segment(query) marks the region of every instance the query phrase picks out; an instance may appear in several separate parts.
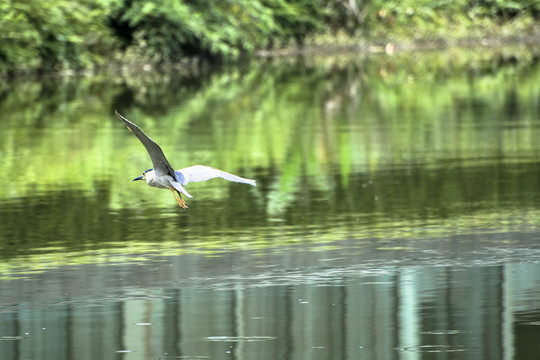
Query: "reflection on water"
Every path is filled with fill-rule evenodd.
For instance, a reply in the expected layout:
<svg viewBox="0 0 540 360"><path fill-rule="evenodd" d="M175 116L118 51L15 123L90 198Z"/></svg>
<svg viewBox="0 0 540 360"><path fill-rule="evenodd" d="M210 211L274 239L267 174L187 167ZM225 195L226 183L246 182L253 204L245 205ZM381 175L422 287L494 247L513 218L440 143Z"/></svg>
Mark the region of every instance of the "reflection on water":
<svg viewBox="0 0 540 360"><path fill-rule="evenodd" d="M537 350L528 344L529 337L538 335L538 325L529 318L537 310L538 288L538 249L531 262L520 261L522 254L499 264L477 258L454 265L432 263L429 252L410 254L407 261L380 254L381 260L371 260L354 253L354 241L337 250L325 251L302 247L255 255L249 252L230 252L214 258L197 255L174 256L132 265L89 265L52 270L28 280L14 280L2 284L0 316L4 341L0 344L5 359L112 358L143 359L166 358L204 358L221 359L236 358L337 359L367 357L373 359L399 358L430 354L453 353L452 358L513 358L518 348L526 359L537 355ZM496 255L505 256L502 250Z"/></svg>
<svg viewBox="0 0 540 360"><path fill-rule="evenodd" d="M1 174L0 193L0 351L3 359L326 359L537 358L540 316L539 178L540 66L529 52L495 52L417 54L349 59L287 60L190 79L171 74L123 79L54 79L17 84L0 84L2 121L0 129ZM257 189L217 180L189 185L189 210L179 209L171 194L130 180L150 166L145 150L112 114L116 107L158 141L175 168L202 163L258 180Z"/></svg>

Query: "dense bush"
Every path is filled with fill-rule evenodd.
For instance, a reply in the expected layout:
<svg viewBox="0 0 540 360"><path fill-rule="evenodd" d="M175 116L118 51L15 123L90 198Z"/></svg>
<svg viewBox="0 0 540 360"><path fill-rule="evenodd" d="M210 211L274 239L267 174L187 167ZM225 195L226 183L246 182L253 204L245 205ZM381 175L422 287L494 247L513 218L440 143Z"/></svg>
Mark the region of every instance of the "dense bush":
<svg viewBox="0 0 540 360"><path fill-rule="evenodd" d="M465 26L474 24L475 20L482 19L488 19L500 23L522 16L536 19L540 18L540 0L522 0L518 1L508 0L404 0L398 1L376 0L328 0L322 1L327 10L327 16L325 24L333 30L344 30L350 34L366 34L379 30L383 27L387 29L409 27L412 32L418 30L418 26L431 24L443 28L450 20Z"/></svg>
<svg viewBox="0 0 540 360"><path fill-rule="evenodd" d="M311 32L322 27L322 19L317 0L288 1L284 0L228 0L183 1L158 0L151 2L144 0L132 0L126 2L112 14L111 23L126 47L136 48L138 52L156 61L176 60L180 57L193 55L216 59L236 59L245 54L250 55L258 48L264 48L276 43L284 43L292 39L300 42Z"/></svg>
<svg viewBox="0 0 540 360"><path fill-rule="evenodd" d="M460 26L474 23L479 17L492 19L496 22L505 22L522 16L534 19L540 17L540 2L536 0L513 1L504 0L405 0L396 2L383 0L42 0L38 1L13 0L0 2L0 74L31 70L54 70L72 68L88 68L114 58L133 59L154 63L175 62L191 55L201 59L219 61L236 60L244 56L250 56L258 49L294 44L302 45L306 38L318 32L331 32L344 31L353 36L379 36L395 29L405 30L405 36L416 33L416 29L424 25L443 28L453 21Z"/></svg>
<svg viewBox="0 0 540 360"><path fill-rule="evenodd" d="M42 0L38 1L13 0L0 2L0 73L13 72L28 69L55 69L73 67L87 67L102 61L103 57L111 52L114 42L110 28L105 24L109 11L115 0L80 0L76 1L60 0Z"/></svg>

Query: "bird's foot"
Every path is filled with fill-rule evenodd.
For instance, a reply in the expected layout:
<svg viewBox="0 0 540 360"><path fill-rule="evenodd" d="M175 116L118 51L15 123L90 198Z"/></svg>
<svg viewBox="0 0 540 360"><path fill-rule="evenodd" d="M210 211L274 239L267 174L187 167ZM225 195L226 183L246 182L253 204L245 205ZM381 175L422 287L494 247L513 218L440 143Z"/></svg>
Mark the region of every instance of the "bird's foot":
<svg viewBox="0 0 540 360"><path fill-rule="evenodd" d="M170 189L175 197L176 200L180 207L187 209L188 207L184 199L182 198L181 193L180 193L175 189L172 187L170 187Z"/></svg>
<svg viewBox="0 0 540 360"><path fill-rule="evenodd" d="M187 209L188 207L185 201L185 200L182 199L178 200L177 198L177 201L180 207L185 208L183 209Z"/></svg>

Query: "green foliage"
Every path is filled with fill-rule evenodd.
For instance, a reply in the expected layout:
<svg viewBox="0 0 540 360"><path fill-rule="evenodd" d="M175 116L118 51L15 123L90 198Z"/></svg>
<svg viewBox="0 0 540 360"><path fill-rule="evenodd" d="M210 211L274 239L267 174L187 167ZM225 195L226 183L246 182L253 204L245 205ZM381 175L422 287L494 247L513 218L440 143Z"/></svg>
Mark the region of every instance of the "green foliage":
<svg viewBox="0 0 540 360"><path fill-rule="evenodd" d="M441 29L452 30L451 25L456 24L464 28L472 27L479 18L486 18L492 21L504 22L520 17L527 17L538 18L540 14L540 3L536 0L515 1L509 0L405 0L399 1L377 0L349 0L328 0L323 2L326 9L327 17L326 23L333 29L341 29L346 31L350 34L363 33L378 36L382 33L394 31L405 33L409 37L415 37L419 30L432 29L437 31ZM485 29L488 33L491 30Z"/></svg>
<svg viewBox="0 0 540 360"><path fill-rule="evenodd" d="M185 2L180 0L159 0L152 2L144 0L134 0L124 8L119 10L112 22L117 29L125 29L127 34L123 37L128 47L155 61L170 60L177 61L179 57L195 55L204 57L224 59L237 59L245 54L253 54L255 50L270 46L274 43L284 43L292 39L300 42L311 32L322 27L322 16L318 11L317 0L307 0L292 2L285 0L248 0L228 1L216 0Z"/></svg>
<svg viewBox="0 0 540 360"><path fill-rule="evenodd" d="M35 1L13 0L8 2L0 2L0 29L0 74L8 72L15 72L30 69L59 69L71 67L86 67L103 61L103 57L111 52L114 42L110 32L104 21L109 7L114 5L115 0L104 0L92 1L88 0L70 1L43 0Z"/></svg>
<svg viewBox="0 0 540 360"><path fill-rule="evenodd" d="M536 0L522 0L518 1L504 0L478 0L473 2L474 6L482 12L486 16L495 17L507 20L514 18L521 15L530 14L534 17L538 17L540 14L540 3Z"/></svg>
<svg viewBox="0 0 540 360"><path fill-rule="evenodd" d="M0 2L0 75L32 70L86 69L115 59L128 63L132 60L147 63L177 63L192 57L212 61L228 61L253 56L257 50L303 44L305 40L321 33L344 32L350 35L385 41L389 38L404 40L434 35L440 38L461 37L491 32L493 25L512 23L532 24L540 15L540 3L536 0L513 1L503 0L408 0L398 1L376 0L63 0L47 0L35 1L13 0ZM515 26L513 33L522 34L525 27Z"/></svg>

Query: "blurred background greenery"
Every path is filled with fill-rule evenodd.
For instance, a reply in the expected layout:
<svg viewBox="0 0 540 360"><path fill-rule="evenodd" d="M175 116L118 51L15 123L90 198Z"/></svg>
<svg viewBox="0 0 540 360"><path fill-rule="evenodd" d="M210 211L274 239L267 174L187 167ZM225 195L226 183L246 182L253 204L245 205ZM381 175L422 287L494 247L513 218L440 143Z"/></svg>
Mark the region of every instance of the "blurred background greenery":
<svg viewBox="0 0 540 360"><path fill-rule="evenodd" d="M90 70L114 63L155 65L187 63L191 58L201 62L227 62L249 59L258 51L293 46L335 44L337 40L355 44L369 43L384 44L388 41L444 44L457 40L464 41L501 39L526 41L538 35L537 21L540 16L540 2L533 0L514 1L506 0L409 0L397 1L375 0L237 0L233 1L213 0L47 0L37 1L14 0L0 2L0 75L10 75L28 71Z"/></svg>
<svg viewBox="0 0 540 360"><path fill-rule="evenodd" d="M478 51L457 48L442 52L400 52L390 56L382 54L295 58L291 57L253 62L249 66L224 68L208 76L192 77L179 72L144 72L126 75L103 74L96 76L47 77L39 81L24 78L0 84L0 111L3 115L0 130L0 173L10 175L0 179L1 252L10 255L52 244L76 249L82 244L100 247L107 241L117 246L118 239L143 240L163 244L174 247L173 239L193 243L195 249L206 248L275 246L278 242L338 240L355 236L391 239L413 232L441 233L479 227L529 224L538 222L538 162L540 130L540 65L537 54L522 46ZM258 180L257 188L215 181L193 184L189 189L195 197L189 204L189 212L180 212L171 194L130 180L151 166L142 146L113 115L115 108L139 125L159 143L175 168L202 163Z"/></svg>

